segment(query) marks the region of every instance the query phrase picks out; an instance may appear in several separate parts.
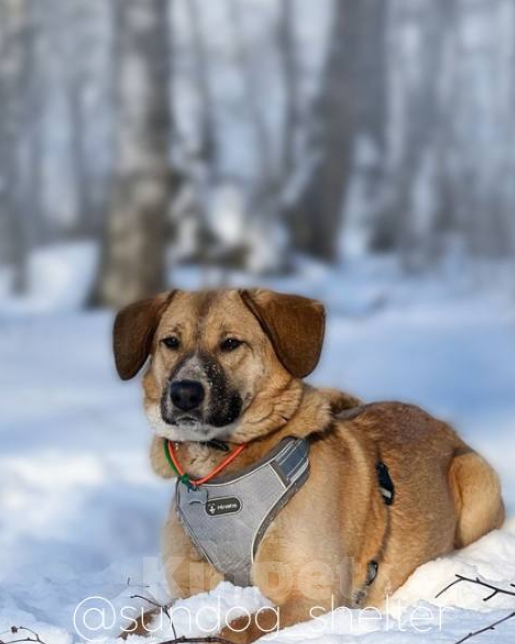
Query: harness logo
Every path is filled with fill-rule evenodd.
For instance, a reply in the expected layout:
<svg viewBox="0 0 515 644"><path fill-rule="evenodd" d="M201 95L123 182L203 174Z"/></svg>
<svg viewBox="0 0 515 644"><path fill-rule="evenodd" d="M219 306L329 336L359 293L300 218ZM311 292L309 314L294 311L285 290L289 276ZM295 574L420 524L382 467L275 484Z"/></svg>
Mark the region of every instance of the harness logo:
<svg viewBox="0 0 515 644"><path fill-rule="evenodd" d="M205 506L206 511L209 516L216 516L236 513L241 509L242 505L240 499L236 497L227 497L223 498L220 498L209 500Z"/></svg>

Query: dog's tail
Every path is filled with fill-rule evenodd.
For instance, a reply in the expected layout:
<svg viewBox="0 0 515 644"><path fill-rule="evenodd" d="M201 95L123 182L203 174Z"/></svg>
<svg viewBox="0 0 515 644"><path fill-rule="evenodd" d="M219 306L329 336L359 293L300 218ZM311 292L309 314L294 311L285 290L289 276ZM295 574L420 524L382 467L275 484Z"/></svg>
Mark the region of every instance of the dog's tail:
<svg viewBox="0 0 515 644"><path fill-rule="evenodd" d="M501 487L499 479L496 473L486 460L463 443L457 450L450 468L450 482L458 517L455 539L455 548L463 548L493 530L501 527L505 518L505 511L501 493Z"/></svg>

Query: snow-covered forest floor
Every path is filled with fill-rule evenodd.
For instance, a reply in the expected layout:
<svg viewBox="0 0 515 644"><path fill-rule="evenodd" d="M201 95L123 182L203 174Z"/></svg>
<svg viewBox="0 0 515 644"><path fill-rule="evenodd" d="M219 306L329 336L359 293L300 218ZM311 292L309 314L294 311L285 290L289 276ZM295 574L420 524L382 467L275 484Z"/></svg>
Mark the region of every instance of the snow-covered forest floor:
<svg viewBox="0 0 515 644"><path fill-rule="evenodd" d="M26 309L4 299L0 304L0 640L12 639L4 632L13 624L34 628L47 644L62 644L82 639L74 628L74 608L89 596L102 596L117 607L143 604L129 595L153 593L156 598L163 598L159 565L159 532L172 492L172 485L154 478L146 458L150 434L141 407L138 382L120 383L114 372L110 350L111 313L72 310L28 316ZM350 611L338 611L312 623L300 625L276 635L280 642L296 641L409 643L431 641L449 643L515 610L515 598L497 596L485 604L481 587L459 584L436 601L435 594L454 579L455 572L483 578L506 587L515 582L515 294L510 270L489 267L473 273L450 266L431 278L400 278L393 267L375 262L330 272L317 264L301 264L299 275L269 282L277 288L311 294L325 301L329 310L325 353L312 381L346 389L368 400L395 398L416 403L452 422L467 440L485 454L501 474L508 511L507 526L466 550L421 567L392 600L391 614L359 623ZM189 599L193 612L212 606L216 611L201 618L208 624L235 605L258 609L263 600L251 589L240 591L224 583L212 596ZM515 619L482 636L482 642L515 642ZM174 277L181 285L195 285L199 275L194 271L181 270ZM112 637L119 629L120 619L107 630ZM177 630L191 631L178 617ZM100 630L88 635L102 639L106 632ZM438 606L445 606L440 629ZM433 621L422 621L430 609ZM90 612L91 624L101 616Z"/></svg>

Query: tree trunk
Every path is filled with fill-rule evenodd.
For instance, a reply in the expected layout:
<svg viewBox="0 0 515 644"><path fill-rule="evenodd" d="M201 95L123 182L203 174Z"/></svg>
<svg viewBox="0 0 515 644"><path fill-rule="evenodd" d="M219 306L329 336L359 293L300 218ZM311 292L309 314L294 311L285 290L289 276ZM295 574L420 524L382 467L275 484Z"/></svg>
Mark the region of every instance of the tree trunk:
<svg viewBox="0 0 515 644"><path fill-rule="evenodd" d="M1 234L8 234L8 242L3 250L6 262L14 268L13 290L17 293L23 293L28 287L27 261L34 228L38 223L30 200L34 195L34 186L31 181L27 181L26 173L33 169L33 161L27 147L34 133L34 120L29 112L33 107L30 101L30 88L34 72L30 63L33 56L34 37L37 27L35 23L33 7L25 0L4 0L1 7L2 33L2 45L0 63L0 173L1 177L0 194L0 214L3 220Z"/></svg>
<svg viewBox="0 0 515 644"><path fill-rule="evenodd" d="M201 105L199 122L200 142L199 156L211 171L217 167L218 151L216 136L216 128L214 102L211 89L209 69L209 55L206 50L205 39L202 27L202 10L198 0L187 0L186 5L192 38L195 69L195 77L200 105Z"/></svg>
<svg viewBox="0 0 515 644"><path fill-rule="evenodd" d="M446 148L441 86L443 59L449 29L452 22L452 4L444 0L424 0L415 6L405 1L406 15L399 13L394 29L410 26L417 35L418 44L415 53L410 49L410 56L401 50L391 63L394 68L397 114L397 125L400 131L399 152L389 171L390 193L377 217L372 246L376 251L399 251L404 265L409 270L420 269L437 255L436 237L448 227L451 205L446 184L444 165ZM423 190L430 197L422 202L419 195ZM398 42L394 34L392 40Z"/></svg>
<svg viewBox="0 0 515 644"><path fill-rule="evenodd" d="M364 0L338 0L334 5L334 13L327 57L323 76L321 92L313 110L313 122L308 154L312 158L304 161L313 166L289 213L294 243L297 248L328 261L335 261L337 257L338 233L342 223L342 214L351 168L351 156L357 117L357 60L360 49L360 23L364 14Z"/></svg>
<svg viewBox="0 0 515 644"><path fill-rule="evenodd" d="M118 307L153 294L165 287L165 227L170 188L169 148L171 124L169 106L169 27L168 12L170 5L169 0L123 0L117 4L116 26L118 41L117 60L118 64L117 87L117 149L111 210L109 214L104 245L104 260L100 283L100 299L103 304Z"/></svg>
<svg viewBox="0 0 515 644"><path fill-rule="evenodd" d="M278 27L278 43L284 82L283 140L282 153L282 165L283 183L288 182L295 167L295 145L300 119L299 113L300 105L299 70L295 42L295 9L294 0L281 0Z"/></svg>
<svg viewBox="0 0 515 644"><path fill-rule="evenodd" d="M87 117L84 107L84 93L87 81L84 60L83 56L76 56L67 64L66 91L70 124L70 160L74 184L75 200L75 222L72 233L78 237L93 237L97 231L95 218L92 210L92 198L94 187L91 180L87 159L86 139L87 135L86 124ZM74 38L78 51L83 51L81 44L81 24L86 18L83 5L76 0L69 8L70 14L68 19L75 27Z"/></svg>
<svg viewBox="0 0 515 644"><path fill-rule="evenodd" d="M254 131L259 174L257 193L269 192L275 187L276 177L275 166L269 134L262 109L262 102L248 46L245 40L245 31L243 7L241 0L229 0L229 23L231 24L236 64L240 69L244 87L244 100L250 123Z"/></svg>

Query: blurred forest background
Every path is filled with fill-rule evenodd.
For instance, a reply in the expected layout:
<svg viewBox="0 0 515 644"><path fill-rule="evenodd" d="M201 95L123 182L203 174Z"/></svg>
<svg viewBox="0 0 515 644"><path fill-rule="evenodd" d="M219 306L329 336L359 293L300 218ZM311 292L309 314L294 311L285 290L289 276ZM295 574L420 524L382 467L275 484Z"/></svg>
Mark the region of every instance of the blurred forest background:
<svg viewBox="0 0 515 644"><path fill-rule="evenodd" d="M83 284L84 304L120 306L173 283L174 267L184 264L222 269L218 281L223 284L227 271L238 270L258 276L294 273L299 256L341 265L355 258L393 253L406 273L428 272L447 258L501 258L515 255L515 0L74 0L0 0L0 260L3 296L27 293L38 279L38 253L68 246L81 252L91 275Z"/></svg>
<svg viewBox="0 0 515 644"><path fill-rule="evenodd" d="M49 642L76 642L72 614L85 597L127 598L127 593L159 582L158 571L141 564L159 551L160 526L170 502L170 482L156 479L147 460L149 433L138 380L122 383L117 376L111 350L113 309L166 288L257 285L319 298L328 309L325 349L311 383L347 390L365 401L402 400L417 404L453 424L499 471L510 518L515 506L515 0L0 0L0 632L20 622ZM469 555L439 561L440 570L480 574L494 583L509 576L513 536L506 531ZM434 601L434 568L408 590L408 599ZM478 623L476 614L462 611L444 634L449 643ZM344 625L339 640L361 638ZM481 598L464 600L463 608L480 608Z"/></svg>

